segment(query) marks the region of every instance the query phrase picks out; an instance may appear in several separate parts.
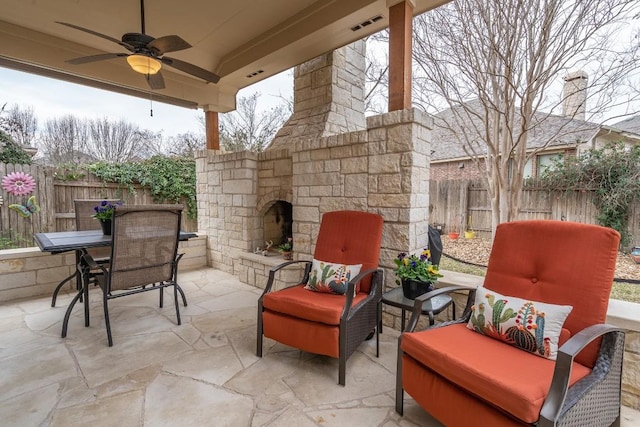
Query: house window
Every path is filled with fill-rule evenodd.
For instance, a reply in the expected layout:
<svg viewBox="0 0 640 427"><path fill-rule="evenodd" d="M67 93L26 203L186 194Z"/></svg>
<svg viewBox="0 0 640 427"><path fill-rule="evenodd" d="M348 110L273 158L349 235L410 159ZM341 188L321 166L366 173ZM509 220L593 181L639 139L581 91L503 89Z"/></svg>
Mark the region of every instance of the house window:
<svg viewBox="0 0 640 427"><path fill-rule="evenodd" d="M537 177L541 176L544 172L546 170L553 165L554 159L561 158L563 154L558 152L550 154L543 154L535 156L535 169L533 159L529 159L525 164L523 174L524 179L531 178L535 176ZM536 174L534 176L534 169Z"/></svg>
<svg viewBox="0 0 640 427"><path fill-rule="evenodd" d="M523 174L523 178L528 179L526 178L530 178L533 176L532 173L533 168L532 167L533 162L532 159L529 159L525 164Z"/></svg>
<svg viewBox="0 0 640 427"><path fill-rule="evenodd" d="M562 153L554 153L552 154L546 154L538 155L536 160L536 176L540 176L549 168L553 166L554 160L562 158Z"/></svg>

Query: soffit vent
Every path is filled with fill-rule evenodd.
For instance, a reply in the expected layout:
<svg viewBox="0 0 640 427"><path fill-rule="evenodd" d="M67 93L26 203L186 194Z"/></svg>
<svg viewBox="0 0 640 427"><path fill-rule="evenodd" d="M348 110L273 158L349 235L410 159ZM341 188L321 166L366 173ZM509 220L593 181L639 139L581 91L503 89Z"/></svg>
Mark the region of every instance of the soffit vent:
<svg viewBox="0 0 640 427"><path fill-rule="evenodd" d="M247 78L252 78L264 72L265 71L261 69L246 75Z"/></svg>
<svg viewBox="0 0 640 427"><path fill-rule="evenodd" d="M380 14L376 16L371 18L351 28L352 31L357 31L380 20L384 19L383 18Z"/></svg>

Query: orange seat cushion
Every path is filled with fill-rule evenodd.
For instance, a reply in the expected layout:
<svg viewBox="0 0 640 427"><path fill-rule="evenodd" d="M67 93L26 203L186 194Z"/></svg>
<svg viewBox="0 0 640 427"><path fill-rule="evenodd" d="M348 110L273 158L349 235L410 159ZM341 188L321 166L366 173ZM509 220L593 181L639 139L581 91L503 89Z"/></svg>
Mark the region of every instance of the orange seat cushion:
<svg viewBox="0 0 640 427"><path fill-rule="evenodd" d="M402 351L439 375L475 396L481 396L484 400L527 423L538 421L540 411L549 390L556 362L527 353L509 345L474 332L468 329L464 323L402 335ZM590 373L591 369L574 362L570 380L571 385Z"/></svg>
<svg viewBox="0 0 640 427"><path fill-rule="evenodd" d="M310 353L326 355L335 358L339 358L339 327L335 325L327 325L323 323L313 322L279 313L267 310L263 312L264 326L264 335L279 342Z"/></svg>
<svg viewBox="0 0 640 427"><path fill-rule="evenodd" d="M507 415L496 407L487 404L451 382L436 374L409 356L404 355L402 359L402 376L404 389L411 397L431 415L446 426L457 427L477 426L482 427L488 426L493 427L511 427L529 425Z"/></svg>
<svg viewBox="0 0 640 427"><path fill-rule="evenodd" d="M315 292L304 289L304 284L300 284L295 286L274 292L269 293L264 296L263 303L264 308L271 311L310 321L323 323L329 325L339 325L341 315L344 309L346 296L326 293ZM366 298L369 294L361 293L357 293L353 301L354 306Z"/></svg>

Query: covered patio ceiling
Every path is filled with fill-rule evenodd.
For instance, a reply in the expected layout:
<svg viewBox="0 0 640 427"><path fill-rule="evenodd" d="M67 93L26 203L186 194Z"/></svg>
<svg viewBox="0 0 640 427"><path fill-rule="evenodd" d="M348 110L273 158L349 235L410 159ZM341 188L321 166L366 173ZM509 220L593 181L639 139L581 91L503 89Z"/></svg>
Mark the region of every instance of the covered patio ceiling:
<svg viewBox="0 0 640 427"><path fill-rule="evenodd" d="M108 53L129 53L125 48L109 40L55 22L71 23L120 40L124 33L141 33L141 12L139 0L0 0L0 66L145 98L153 94L154 100L207 111L226 112L235 109L235 98L238 90L389 26L389 8L400 0L196 0L181 2L173 0L145 0L145 33L156 38L176 34L193 46L189 49L168 53L166 56L190 63L220 76L219 82L214 84L164 65L161 71L166 88L151 91L144 75L133 71L124 57L76 65L64 62L78 57ZM447 0L407 0L413 7L414 16L447 2Z"/></svg>

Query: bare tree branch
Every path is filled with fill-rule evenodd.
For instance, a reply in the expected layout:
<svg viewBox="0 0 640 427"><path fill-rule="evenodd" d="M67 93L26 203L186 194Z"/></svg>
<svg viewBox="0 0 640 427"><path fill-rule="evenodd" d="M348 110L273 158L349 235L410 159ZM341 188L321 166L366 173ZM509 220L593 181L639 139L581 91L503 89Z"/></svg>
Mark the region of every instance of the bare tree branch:
<svg viewBox="0 0 640 427"><path fill-rule="evenodd" d="M87 120L81 120L71 115L67 115L62 117L48 120L45 124L44 128L41 132L38 144L43 154L45 163L57 165L68 163L82 163L87 160L86 149L89 136L89 125Z"/></svg>
<svg viewBox="0 0 640 427"><path fill-rule="evenodd" d="M88 152L98 159L111 162L123 162L145 157L142 134L138 127L128 122L121 120L114 122L106 118L91 120L89 123L90 139L87 145Z"/></svg>
<svg viewBox="0 0 640 427"><path fill-rule="evenodd" d="M270 142L289 114L288 109L283 103L261 113L257 109L257 101L261 94L257 92L249 96L238 98L236 110L232 112L220 115L220 141L223 148L229 151L240 151L244 150L255 151L262 151L266 145Z"/></svg>
<svg viewBox="0 0 640 427"><path fill-rule="evenodd" d="M501 222L513 220L519 211L525 164L543 146L531 151L527 144L531 133L548 127L545 120L561 112L564 98L549 95L560 91L562 78L569 73L584 70L590 75L586 92L589 103L588 118L595 117L629 86L619 84L639 69L638 47L620 40L620 28L637 7L633 0L583 0L579 1L553 0L538 2L487 0L458 0L421 15L414 20L414 60L417 70L415 81L416 104L430 113L449 108L451 113L441 117L437 124L456 133L467 154L472 157L477 165L484 165L485 177L491 200L493 230ZM570 119L553 134L548 135L548 145L570 130Z"/></svg>
<svg viewBox="0 0 640 427"><path fill-rule="evenodd" d="M33 107L29 106L22 109L16 104L11 107L7 112L4 122L7 131L15 142L24 147L35 146L35 142L38 126Z"/></svg>

